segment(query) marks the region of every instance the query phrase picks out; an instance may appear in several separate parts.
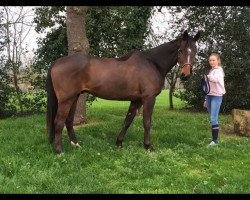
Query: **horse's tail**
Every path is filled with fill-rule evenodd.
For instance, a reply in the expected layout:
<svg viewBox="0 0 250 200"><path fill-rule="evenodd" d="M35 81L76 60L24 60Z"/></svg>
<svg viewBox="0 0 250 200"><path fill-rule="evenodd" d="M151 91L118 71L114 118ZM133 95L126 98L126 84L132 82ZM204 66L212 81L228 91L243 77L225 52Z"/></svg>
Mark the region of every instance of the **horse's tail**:
<svg viewBox="0 0 250 200"><path fill-rule="evenodd" d="M51 143L54 141L55 135L55 123L54 123L57 111L58 103L57 99L53 86L51 76L51 71L52 65L48 70L46 86L47 88L47 130L49 142Z"/></svg>

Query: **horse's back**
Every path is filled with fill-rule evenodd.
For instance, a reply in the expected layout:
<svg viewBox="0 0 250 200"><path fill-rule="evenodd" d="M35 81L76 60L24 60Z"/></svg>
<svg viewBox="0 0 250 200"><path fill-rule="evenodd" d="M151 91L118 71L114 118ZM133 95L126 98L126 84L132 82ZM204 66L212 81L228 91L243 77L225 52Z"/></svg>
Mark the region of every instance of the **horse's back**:
<svg viewBox="0 0 250 200"><path fill-rule="evenodd" d="M67 68L73 67L71 68L83 67L90 61L91 57L88 55L84 53L80 52L76 53L74 53L74 54L62 57L56 60L53 65L53 68L58 67L62 68L64 71Z"/></svg>

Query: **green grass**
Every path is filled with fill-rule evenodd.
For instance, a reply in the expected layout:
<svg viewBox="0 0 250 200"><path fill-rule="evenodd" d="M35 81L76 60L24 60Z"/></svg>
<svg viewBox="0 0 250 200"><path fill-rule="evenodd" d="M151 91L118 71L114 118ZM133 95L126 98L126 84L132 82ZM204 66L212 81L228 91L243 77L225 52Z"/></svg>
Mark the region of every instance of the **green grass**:
<svg viewBox="0 0 250 200"><path fill-rule="evenodd" d="M165 90L157 99L153 115L153 122L151 136L152 145L156 148L156 153L147 153L143 147L143 136L142 117L137 116L127 133L124 143L124 148L118 149L115 145L116 138L126 114L129 102L105 101L98 98L88 110L89 125L76 127L76 133L82 148L78 150L70 146L65 129L63 133L63 149L64 153L61 157L55 155L53 146L48 145L46 134L44 114L25 117L0 120L0 143L1 147L0 156L0 193L125 193L222 193L250 193L250 175L249 171L250 161L250 143L248 138L231 135L220 134L219 146L212 148L206 147L210 140L210 127L207 113L197 113L185 112L179 109L168 111L168 97ZM222 126L232 121L230 115L220 115L219 121ZM175 99L175 106L180 109L184 105L180 100Z"/></svg>

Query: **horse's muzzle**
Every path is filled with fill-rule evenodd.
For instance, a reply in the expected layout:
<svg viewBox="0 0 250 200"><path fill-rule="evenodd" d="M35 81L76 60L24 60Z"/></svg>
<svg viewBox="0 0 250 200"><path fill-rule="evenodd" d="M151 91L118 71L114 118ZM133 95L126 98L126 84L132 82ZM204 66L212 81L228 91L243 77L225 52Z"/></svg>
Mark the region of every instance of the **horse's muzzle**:
<svg viewBox="0 0 250 200"><path fill-rule="evenodd" d="M182 73L180 77L181 80L184 81L188 80L191 76L191 74L190 74L186 76L184 76L186 75Z"/></svg>

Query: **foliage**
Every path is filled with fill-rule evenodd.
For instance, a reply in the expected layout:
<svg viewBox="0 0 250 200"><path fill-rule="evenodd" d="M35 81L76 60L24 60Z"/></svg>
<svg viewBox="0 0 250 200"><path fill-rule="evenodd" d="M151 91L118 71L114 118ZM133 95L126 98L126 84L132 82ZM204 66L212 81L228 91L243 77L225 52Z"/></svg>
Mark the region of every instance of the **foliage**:
<svg viewBox="0 0 250 200"><path fill-rule="evenodd" d="M0 61L0 118L1 118L6 115L9 115L10 113L11 108L7 106L9 105L7 104L8 100L8 96L11 92L11 89L8 84L10 82L6 67L5 62L6 64L6 58L3 53L5 45L6 45L6 38L4 33L3 16L3 11L4 10L0 9L0 54L1 52Z"/></svg>
<svg viewBox="0 0 250 200"><path fill-rule="evenodd" d="M9 75L9 66L5 60L4 60L2 65L0 65L0 96L1 101L0 102L0 118L10 117L11 116L18 115L22 115L38 113L42 111L44 111L46 100L44 97L45 96L44 92L46 91L35 88L36 87L32 88L26 86L26 89L20 89L19 87L19 94L22 100L23 112L20 112L20 109L18 100L16 96L16 90L12 85L12 79ZM26 83L27 85L31 85L32 79L32 72L29 71L29 66L26 66L26 70L23 70L20 72L19 79L21 83Z"/></svg>
<svg viewBox="0 0 250 200"><path fill-rule="evenodd" d="M16 107L12 104L9 104L8 102L11 95L15 92L12 88L5 84L1 83L0 84L0 100L1 98L0 105L0 119L6 117L10 116L16 112L18 112L17 111ZM3 78L1 78L0 83L2 79Z"/></svg>
<svg viewBox="0 0 250 200"><path fill-rule="evenodd" d="M11 88L8 85L8 78L5 67L4 66L4 62L1 58L0 63L0 118L4 116L5 115L7 115L8 111L7 106L8 96L10 92Z"/></svg>
<svg viewBox="0 0 250 200"><path fill-rule="evenodd" d="M250 83L249 50L250 33L249 35L250 12L249 7L231 7L227 6L219 7L192 7L178 7L174 12L185 12L179 22L185 20L186 22L186 26L192 30L203 30L199 45L197 67L195 68L193 77L188 81L184 83L185 91L180 92L178 96L182 99L188 102L189 105L197 109L201 109L204 97L200 87L200 80L201 74L208 73L210 68L208 64L208 57L211 52L218 52L221 56L225 74L225 81L226 93L224 96L221 110L224 112L230 112L233 108L246 109L250 109L250 105L249 101L250 97Z"/></svg>
<svg viewBox="0 0 250 200"><path fill-rule="evenodd" d="M149 33L148 24L148 20L151 15L151 7L139 6L127 6L125 7L112 7L90 8L87 17L87 35L89 39L90 43L90 53L93 55L105 57L115 57L120 56L129 52L135 49L144 49L144 41Z"/></svg>
<svg viewBox="0 0 250 200"><path fill-rule="evenodd" d="M250 192L250 181L249 167L250 163L249 154L250 143L248 138L239 137L232 135L221 134L219 146L214 148L207 148L210 138L209 120L207 114L201 113L190 113L177 110L167 112L168 102L166 98L167 94L164 90L157 98L152 120L152 143L156 149L156 153L148 154L143 147L143 129L141 117L136 117L126 135L123 149L118 149L115 145L115 140L122 125L130 102L109 101L98 99L88 110L90 124L76 128L76 134L82 147L78 149L73 148L68 141L68 136L64 130L62 139L64 150L64 154L60 156L55 155L52 147L48 144L46 135L44 114L27 117L0 120L0 143L1 147L0 156L0 175L1 193L30 194L80 194L123 194L134 193L145 194L223 194L227 193L234 194L246 194ZM231 115L221 115L220 119L223 125L231 121ZM177 98L175 106L182 107L183 103Z"/></svg>
<svg viewBox="0 0 250 200"><path fill-rule="evenodd" d="M27 105L27 100L25 98L27 92L20 88L20 84L24 84L28 83L24 81L24 77L23 68L25 68L23 61L24 55L28 52L24 46L25 39L29 33L32 27L32 23L30 21L30 8L21 7L11 7L5 6L1 7L0 14L0 51L2 52L0 60L0 95L1 99L0 108L0 117L4 117L21 112L21 113L25 112L30 111L25 104Z"/></svg>

